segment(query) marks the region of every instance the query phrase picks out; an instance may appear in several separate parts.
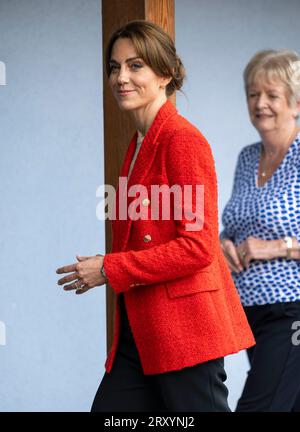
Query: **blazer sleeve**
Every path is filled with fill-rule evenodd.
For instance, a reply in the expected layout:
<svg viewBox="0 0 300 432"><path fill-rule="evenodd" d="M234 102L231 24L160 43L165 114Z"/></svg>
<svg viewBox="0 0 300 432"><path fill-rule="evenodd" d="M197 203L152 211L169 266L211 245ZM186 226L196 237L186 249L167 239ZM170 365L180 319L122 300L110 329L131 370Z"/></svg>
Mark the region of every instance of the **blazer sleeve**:
<svg viewBox="0 0 300 432"><path fill-rule="evenodd" d="M115 292L120 293L140 286L161 283L190 275L201 270L210 265L215 255L218 242L217 184L213 156L209 145L200 132L187 129L175 133L168 143L166 150L166 169L170 187L176 184L181 186L190 185L192 189L192 199L189 203L183 200L183 219L171 222L176 224L177 237L163 244L155 246L146 250L118 252L106 254L104 258L104 267L109 282ZM200 209L196 199L196 185L202 186L204 193L204 199ZM200 217L196 217L197 226L195 230L186 229L191 222L191 211Z"/></svg>

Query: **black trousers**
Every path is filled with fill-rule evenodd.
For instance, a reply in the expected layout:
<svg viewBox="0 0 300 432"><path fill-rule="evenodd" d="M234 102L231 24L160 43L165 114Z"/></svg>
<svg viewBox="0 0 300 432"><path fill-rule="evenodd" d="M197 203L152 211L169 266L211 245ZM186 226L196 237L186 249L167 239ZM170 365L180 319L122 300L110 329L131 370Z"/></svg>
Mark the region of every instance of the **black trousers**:
<svg viewBox="0 0 300 432"><path fill-rule="evenodd" d="M245 311L256 340L256 346L252 347L247 351L250 364L250 368L243 392L238 402L236 412L289 412L293 411L300 412L300 345L297 345L292 337L296 330L291 328L294 321L300 321L300 300L295 302L279 303L257 306L244 307Z"/></svg>
<svg viewBox="0 0 300 432"><path fill-rule="evenodd" d="M227 377L224 368L224 359L220 358L177 371L153 375L144 375L142 369L137 349L129 325L123 299L121 295L121 331L119 344L114 364L110 373L105 373L94 400L91 412L122 412L126 411L139 412L209 412L230 411L227 402L228 391L224 383Z"/></svg>

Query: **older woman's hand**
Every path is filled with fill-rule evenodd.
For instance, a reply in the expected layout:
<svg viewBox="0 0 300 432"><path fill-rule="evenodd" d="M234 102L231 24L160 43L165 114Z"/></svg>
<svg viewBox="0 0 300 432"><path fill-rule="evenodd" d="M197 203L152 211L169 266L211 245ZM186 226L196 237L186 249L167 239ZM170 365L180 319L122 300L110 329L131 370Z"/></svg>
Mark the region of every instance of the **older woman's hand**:
<svg viewBox="0 0 300 432"><path fill-rule="evenodd" d="M235 246L233 242L229 239L225 238L221 240L221 245L223 252L228 264L231 271L237 273L243 270L243 268L238 254Z"/></svg>
<svg viewBox="0 0 300 432"><path fill-rule="evenodd" d="M58 285L64 285L64 289L64 290L68 291L72 290L76 290L76 294L80 294L84 293L90 289L94 287L102 285L108 281L101 275L100 270L103 266L104 256L100 255L87 257L77 256L76 257L79 262L62 267L57 269L56 272L58 274L71 273L63 278L58 280ZM70 282L74 282L67 285L65 285Z"/></svg>
<svg viewBox="0 0 300 432"><path fill-rule="evenodd" d="M280 257L286 257L286 247L282 239L274 240L264 240L250 236L245 241L238 245L237 252L244 268L249 268L249 264L251 260L269 260Z"/></svg>

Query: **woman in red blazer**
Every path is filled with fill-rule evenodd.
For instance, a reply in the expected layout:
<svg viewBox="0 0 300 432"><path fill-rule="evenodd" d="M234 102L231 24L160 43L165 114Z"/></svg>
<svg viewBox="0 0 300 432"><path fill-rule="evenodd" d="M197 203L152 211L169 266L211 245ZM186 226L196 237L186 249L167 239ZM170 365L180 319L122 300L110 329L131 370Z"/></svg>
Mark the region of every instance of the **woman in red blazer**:
<svg viewBox="0 0 300 432"><path fill-rule="evenodd" d="M114 341L106 363L106 371L93 403L92 411L229 411L223 357L254 345L254 340L218 241L217 183L213 157L209 144L200 132L178 113L167 97L180 88L184 77L184 69L170 37L158 26L144 21L134 21L115 32L110 41L107 51L107 70L111 88L120 108L132 114L137 130L129 146L121 172L121 179L116 202L116 219L112 221L113 235L112 253L91 257L77 257L79 263L60 268L57 273L72 273L60 280L59 284L71 283L64 288L82 293L93 287L108 282L117 294L117 302ZM167 193L156 194L159 186Z"/></svg>

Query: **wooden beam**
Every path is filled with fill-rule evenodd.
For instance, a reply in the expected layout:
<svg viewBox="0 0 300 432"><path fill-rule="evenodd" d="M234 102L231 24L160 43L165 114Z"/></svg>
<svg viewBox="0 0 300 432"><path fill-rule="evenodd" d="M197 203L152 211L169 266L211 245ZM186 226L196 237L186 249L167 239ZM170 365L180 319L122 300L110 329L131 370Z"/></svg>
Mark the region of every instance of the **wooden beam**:
<svg viewBox="0 0 300 432"><path fill-rule="evenodd" d="M162 27L172 38L174 41L175 35L175 30L174 7L174 0L145 0L145 15L147 20L152 22Z"/></svg>
<svg viewBox="0 0 300 432"><path fill-rule="evenodd" d="M105 52L109 39L113 32L130 21L140 19L148 20L159 25L174 38L175 31L174 26L174 0L102 0L102 16L103 70L103 101L104 123L104 135L105 183L116 187L122 163L130 140L134 132L134 127L128 114L121 112L109 89L105 68ZM111 287L107 286L106 291L107 333L107 350L109 351L113 338L114 319L115 301L116 297ZM112 240L111 225L110 221L106 221L105 231L106 233L106 253L110 253ZM175 98L171 99L175 104Z"/></svg>

